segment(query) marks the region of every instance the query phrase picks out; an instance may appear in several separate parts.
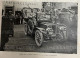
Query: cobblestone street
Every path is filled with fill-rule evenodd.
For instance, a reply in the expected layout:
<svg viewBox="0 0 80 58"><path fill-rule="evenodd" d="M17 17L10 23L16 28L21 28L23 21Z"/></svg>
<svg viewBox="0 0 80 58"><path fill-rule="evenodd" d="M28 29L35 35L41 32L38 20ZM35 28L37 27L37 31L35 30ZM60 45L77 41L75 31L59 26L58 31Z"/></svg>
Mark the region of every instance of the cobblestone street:
<svg viewBox="0 0 80 58"><path fill-rule="evenodd" d="M30 36L25 36L24 31L24 25L15 25L14 28L14 36L9 38L9 40L7 44L5 46L5 51L13 51L26 52L42 52L46 53L44 52L49 53L77 53L77 44L75 40L76 39L69 40L71 39L67 40L59 40L53 39L55 40L49 40L48 42L44 42L42 46L41 47L37 47L35 43L35 40Z"/></svg>

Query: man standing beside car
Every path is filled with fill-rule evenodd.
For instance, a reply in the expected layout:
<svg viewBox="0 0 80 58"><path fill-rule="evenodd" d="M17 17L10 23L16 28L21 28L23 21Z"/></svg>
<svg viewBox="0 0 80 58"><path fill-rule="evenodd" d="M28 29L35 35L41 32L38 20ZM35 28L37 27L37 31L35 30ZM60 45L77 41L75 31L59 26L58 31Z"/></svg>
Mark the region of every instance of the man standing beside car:
<svg viewBox="0 0 80 58"><path fill-rule="evenodd" d="M5 43L7 43L9 39L9 33L8 35L9 25L9 18L7 12L3 17L2 15L2 19L1 30L1 42L0 51L4 51L5 45Z"/></svg>

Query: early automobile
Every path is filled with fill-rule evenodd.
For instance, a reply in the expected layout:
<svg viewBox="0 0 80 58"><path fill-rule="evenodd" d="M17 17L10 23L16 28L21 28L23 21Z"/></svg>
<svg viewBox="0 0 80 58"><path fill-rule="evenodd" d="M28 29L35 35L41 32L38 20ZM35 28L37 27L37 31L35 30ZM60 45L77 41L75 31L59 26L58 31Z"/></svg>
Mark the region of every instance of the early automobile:
<svg viewBox="0 0 80 58"><path fill-rule="evenodd" d="M36 44L36 45L40 47L41 45L42 47L42 43L46 40L46 41L50 39L54 40L54 38L62 39L66 38L66 26L65 25L60 23L61 22L56 23L58 22L53 22L51 19L51 15L49 14L42 13L38 12L36 15L36 17L33 17L29 18L29 19L26 26L26 31L25 31L27 36L28 35L34 36Z"/></svg>

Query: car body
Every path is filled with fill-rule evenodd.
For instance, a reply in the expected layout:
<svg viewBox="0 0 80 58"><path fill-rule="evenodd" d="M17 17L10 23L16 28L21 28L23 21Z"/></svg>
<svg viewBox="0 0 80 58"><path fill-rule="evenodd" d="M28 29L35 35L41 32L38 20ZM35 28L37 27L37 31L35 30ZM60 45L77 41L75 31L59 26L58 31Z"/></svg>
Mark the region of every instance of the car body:
<svg viewBox="0 0 80 58"><path fill-rule="evenodd" d="M37 11L36 16L30 17L28 18L28 22L27 22L25 30L26 34L26 35L30 35L35 37L35 39L36 45L40 47L41 45L42 47L42 43L45 41L49 40L50 39L54 40L54 38L58 38L62 39L66 38L66 26L64 24L60 24L58 21L58 24L55 20L55 23L53 22L51 18L51 14L46 14L43 12L38 12Z"/></svg>

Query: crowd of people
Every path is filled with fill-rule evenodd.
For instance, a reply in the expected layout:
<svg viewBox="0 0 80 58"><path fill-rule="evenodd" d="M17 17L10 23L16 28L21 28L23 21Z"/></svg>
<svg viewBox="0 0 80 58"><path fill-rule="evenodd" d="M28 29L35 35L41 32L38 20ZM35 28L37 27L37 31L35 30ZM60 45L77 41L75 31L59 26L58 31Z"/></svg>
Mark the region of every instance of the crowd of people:
<svg viewBox="0 0 80 58"><path fill-rule="evenodd" d="M23 19L22 15L18 13L18 14L15 15L14 24L23 24Z"/></svg>
<svg viewBox="0 0 80 58"><path fill-rule="evenodd" d="M18 13L14 15L12 13L10 10L9 13L6 13L6 14L2 16L2 27L1 27L2 29L1 29L1 46L0 49L2 51L4 50L5 43L8 42L9 35L11 33L11 34L14 34L14 30L13 29L14 29L14 24L18 24L19 25L19 24L23 24L23 15L19 13ZM52 19L54 19L54 12L51 17ZM61 12L60 8L57 12L57 13L60 13ZM67 11L62 11L62 12L67 12ZM55 15L60 16L58 14ZM64 8L63 10L65 10ZM57 17L56 17L57 20ZM68 11L68 12L70 12ZM25 20L25 18L24 19ZM9 33L9 32L11 32ZM2 11L3 12L3 11ZM43 11L42 11L43 12ZM26 12L25 12L26 13ZM34 13L34 12L33 12ZM2 13L3 14L3 13ZM54 21L54 20L53 20Z"/></svg>

